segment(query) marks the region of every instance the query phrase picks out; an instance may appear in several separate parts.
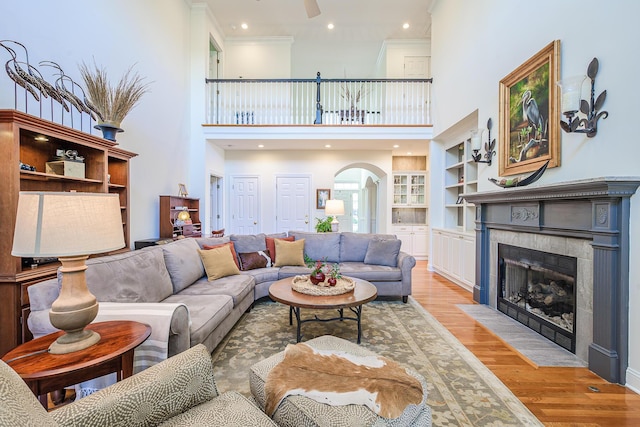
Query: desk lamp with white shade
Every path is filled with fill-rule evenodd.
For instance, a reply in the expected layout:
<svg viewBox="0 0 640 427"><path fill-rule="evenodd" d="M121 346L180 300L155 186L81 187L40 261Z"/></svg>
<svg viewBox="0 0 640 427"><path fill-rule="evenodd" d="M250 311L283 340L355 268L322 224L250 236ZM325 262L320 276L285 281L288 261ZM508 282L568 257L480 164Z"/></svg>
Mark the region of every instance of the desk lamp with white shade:
<svg viewBox="0 0 640 427"><path fill-rule="evenodd" d="M50 320L53 326L66 332L49 347L49 353L65 354L81 350L97 343L101 339L97 333L83 328L96 318L98 311L98 303L94 295L88 290L85 275L86 266L85 262L89 255L108 252L122 248L125 244L119 199L118 194L65 192L20 192L19 196L12 252L12 256L25 257L57 257L61 263L62 283L59 296L53 303L50 312Z"/></svg>
<svg viewBox="0 0 640 427"><path fill-rule="evenodd" d="M344 206L344 200L330 199L326 201L325 208L325 215L334 217L331 224L332 228L331 232L337 232L339 229L339 222L336 216L344 215L345 211Z"/></svg>

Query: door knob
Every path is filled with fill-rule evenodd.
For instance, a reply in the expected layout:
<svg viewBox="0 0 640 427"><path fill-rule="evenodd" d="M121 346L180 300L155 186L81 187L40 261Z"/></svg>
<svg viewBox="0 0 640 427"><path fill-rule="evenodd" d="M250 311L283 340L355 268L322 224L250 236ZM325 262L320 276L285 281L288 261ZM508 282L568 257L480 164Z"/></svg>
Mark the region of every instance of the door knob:
<svg viewBox="0 0 640 427"><path fill-rule="evenodd" d="M254 221L253 224L256 225L257 225L257 221Z"/></svg>

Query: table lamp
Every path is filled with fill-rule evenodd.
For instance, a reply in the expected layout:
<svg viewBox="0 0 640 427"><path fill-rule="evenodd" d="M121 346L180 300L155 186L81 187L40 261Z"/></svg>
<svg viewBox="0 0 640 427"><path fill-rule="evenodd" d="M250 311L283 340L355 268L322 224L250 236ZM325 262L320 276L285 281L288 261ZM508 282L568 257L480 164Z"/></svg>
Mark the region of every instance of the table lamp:
<svg viewBox="0 0 640 427"><path fill-rule="evenodd" d="M337 218L338 215L344 215L345 212L344 207L344 200L330 199L326 201L325 208L325 215L329 216L330 215L334 217L331 224L332 228L331 232L337 232L339 229L339 222Z"/></svg>
<svg viewBox="0 0 640 427"><path fill-rule="evenodd" d="M50 320L53 326L66 332L49 347L49 352L55 354L65 354L81 350L91 346L100 340L100 336L94 332L83 328L96 318L98 311L98 303L95 297L87 288L85 273L88 255L107 252L122 248L125 245L119 199L118 194L65 192L20 192L19 196L12 252L12 256L25 257L57 257L61 263L62 283L59 297L53 302L50 312Z"/></svg>

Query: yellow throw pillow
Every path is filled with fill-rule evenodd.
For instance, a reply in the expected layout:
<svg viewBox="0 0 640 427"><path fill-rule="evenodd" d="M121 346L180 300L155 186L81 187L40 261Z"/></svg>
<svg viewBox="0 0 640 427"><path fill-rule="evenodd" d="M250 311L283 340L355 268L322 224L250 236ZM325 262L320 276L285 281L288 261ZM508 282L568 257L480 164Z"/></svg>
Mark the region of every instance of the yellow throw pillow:
<svg viewBox="0 0 640 427"><path fill-rule="evenodd" d="M305 266L304 259L304 243L305 239L302 239L291 242L279 239L275 239L275 252L276 254L275 267L286 266Z"/></svg>
<svg viewBox="0 0 640 427"><path fill-rule="evenodd" d="M209 282L227 276L241 274L233 259L231 252L227 246L206 250L197 249L201 257Z"/></svg>

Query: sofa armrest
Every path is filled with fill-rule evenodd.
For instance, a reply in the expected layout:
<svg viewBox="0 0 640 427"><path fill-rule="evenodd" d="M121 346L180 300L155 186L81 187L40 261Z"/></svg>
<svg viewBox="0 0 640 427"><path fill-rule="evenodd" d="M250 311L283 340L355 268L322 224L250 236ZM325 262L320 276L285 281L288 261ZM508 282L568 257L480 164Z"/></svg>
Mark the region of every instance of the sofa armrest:
<svg viewBox="0 0 640 427"><path fill-rule="evenodd" d="M166 304L167 307L174 307L173 312L168 312L171 316L169 320L167 342L167 358L180 353L190 348L190 322L188 310L183 304L175 308L176 304ZM148 317L148 307L157 306L165 303L124 303L128 309L120 315L112 310L107 314L105 308L117 304L102 302L99 306L99 312L96 321L117 320L126 320L139 321L143 323L151 323ZM35 310L33 305L27 320L29 329L35 338L59 331L51 323L49 317L49 310L54 297L50 304L39 304ZM49 295L47 289L51 287L51 283L43 286L40 283L32 286L41 286L37 294Z"/></svg>
<svg viewBox="0 0 640 427"><path fill-rule="evenodd" d="M61 425L87 426L91 425L118 426L143 425L156 425L191 408L219 396L213 376L213 368L211 356L204 345L200 344L190 349L91 395L57 409L50 414Z"/></svg>
<svg viewBox="0 0 640 427"><path fill-rule="evenodd" d="M402 293L403 301L406 302L406 297L412 294L412 270L416 263L416 259L411 255L407 253L400 251L398 258L398 266L401 270L402 276Z"/></svg>

